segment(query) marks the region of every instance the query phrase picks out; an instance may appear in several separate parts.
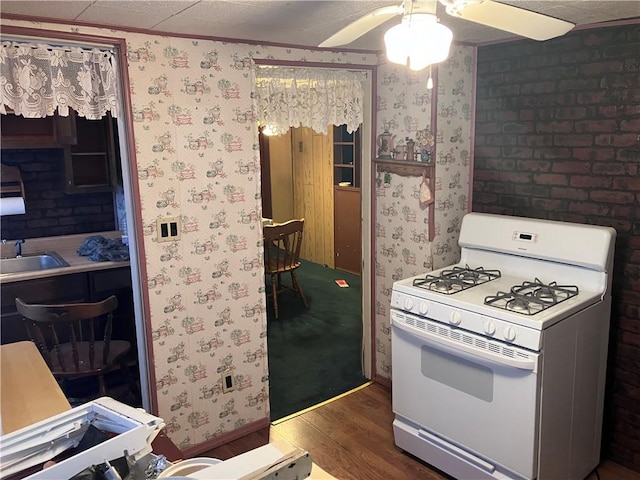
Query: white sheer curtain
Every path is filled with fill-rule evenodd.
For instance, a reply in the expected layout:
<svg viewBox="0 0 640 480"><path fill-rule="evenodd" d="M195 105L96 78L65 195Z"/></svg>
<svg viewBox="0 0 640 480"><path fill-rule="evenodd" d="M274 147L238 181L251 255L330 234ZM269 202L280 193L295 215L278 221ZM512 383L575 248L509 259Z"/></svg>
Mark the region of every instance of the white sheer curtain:
<svg viewBox="0 0 640 480"><path fill-rule="evenodd" d="M276 135L284 133L291 127L307 126L322 134L328 133L328 126L345 124L349 133L357 130L363 119L363 104L364 92L361 82L366 78L367 72L333 69L286 67L256 66L256 84L258 111L258 120Z"/></svg>
<svg viewBox="0 0 640 480"><path fill-rule="evenodd" d="M0 52L0 113L6 113L6 105L16 113L29 118L37 118L54 115L56 108L60 116L68 116L69 107L76 110L80 116L90 119L100 119L109 111L115 118L117 114L117 78L113 53L96 49L85 49L77 47L57 47L44 44L13 42L2 42L2 48Z"/></svg>

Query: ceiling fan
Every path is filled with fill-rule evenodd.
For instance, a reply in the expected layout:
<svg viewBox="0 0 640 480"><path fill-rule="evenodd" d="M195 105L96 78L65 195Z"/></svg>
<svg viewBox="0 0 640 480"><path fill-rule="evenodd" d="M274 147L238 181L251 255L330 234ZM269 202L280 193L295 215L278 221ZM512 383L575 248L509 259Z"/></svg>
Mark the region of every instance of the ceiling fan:
<svg viewBox="0 0 640 480"><path fill-rule="evenodd" d="M446 11L449 15L536 40L541 41L557 37L563 35L573 28L575 24L542 14L490 0L405 0L401 5L384 7L376 10L362 17L348 25L321 43L318 47L334 47L348 44L375 28L396 15L402 15L403 20L410 19L413 14L436 14L437 1L445 5Z"/></svg>

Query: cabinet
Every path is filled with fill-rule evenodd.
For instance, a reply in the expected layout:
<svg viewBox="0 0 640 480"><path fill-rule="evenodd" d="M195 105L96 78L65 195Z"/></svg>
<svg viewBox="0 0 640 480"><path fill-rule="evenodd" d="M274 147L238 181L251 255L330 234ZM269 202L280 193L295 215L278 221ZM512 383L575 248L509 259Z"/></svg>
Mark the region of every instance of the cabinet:
<svg viewBox="0 0 640 480"><path fill-rule="evenodd" d="M21 115L15 115L9 109L8 113L0 116L0 141L3 149L36 148L53 148L76 142L75 121L73 114L66 117L55 115L42 118L26 118Z"/></svg>
<svg viewBox="0 0 640 480"><path fill-rule="evenodd" d="M118 309L114 312L113 333L113 338L129 340L135 346L135 328L132 287L130 270L129 266L118 268L72 274L46 278L6 283L2 284L0 290L1 301L0 326L0 344L29 340L21 315L17 312L14 298L18 297L28 303L72 303L102 300L113 294L118 297Z"/></svg>
<svg viewBox="0 0 640 480"><path fill-rule="evenodd" d="M336 269L359 275L361 271L362 260L361 247L361 199L360 186L361 182L360 163L361 152L360 141L360 129L350 134L346 129L346 125L334 126L333 137L334 197L334 265Z"/></svg>
<svg viewBox="0 0 640 480"><path fill-rule="evenodd" d="M87 273L89 294L88 301L95 302L103 300L114 294L118 299L118 308L114 311L113 330L113 338L128 340L132 345L131 355L135 355L136 347L135 317L133 305L133 296L131 275L131 271L130 267L123 267L91 272Z"/></svg>
<svg viewBox="0 0 640 480"><path fill-rule="evenodd" d="M360 157L361 153L360 140L360 130L350 133L347 132L346 125L334 126L333 139L334 185L360 187Z"/></svg>
<svg viewBox="0 0 640 480"><path fill-rule="evenodd" d="M65 180L67 193L83 193L112 191L117 181L116 167L118 155L117 128L114 120L109 114L98 120L89 120L79 116L72 110L67 118L56 115L43 118L26 118L14 114L0 115L0 131L1 149L63 148L65 163Z"/></svg>
<svg viewBox="0 0 640 480"><path fill-rule="evenodd" d="M65 146L66 188L67 193L82 193L108 191L114 190L116 178L116 144L115 140L116 130L112 117L108 115L98 120L89 120L77 116L75 121L77 136L77 143Z"/></svg>
<svg viewBox="0 0 640 480"><path fill-rule="evenodd" d="M335 223L334 239L335 247L334 261L336 269L348 272L353 274L360 275L362 262L361 243L361 195L359 189L343 187L335 187L334 192L335 209L334 213Z"/></svg>
<svg viewBox="0 0 640 480"><path fill-rule="evenodd" d="M5 344L19 341L30 340L23 322L22 317L16 310L15 298L19 297L27 303L68 303L81 302L88 298L88 287L85 273L78 273L69 275L2 284L0 290L1 301L0 328L0 343Z"/></svg>

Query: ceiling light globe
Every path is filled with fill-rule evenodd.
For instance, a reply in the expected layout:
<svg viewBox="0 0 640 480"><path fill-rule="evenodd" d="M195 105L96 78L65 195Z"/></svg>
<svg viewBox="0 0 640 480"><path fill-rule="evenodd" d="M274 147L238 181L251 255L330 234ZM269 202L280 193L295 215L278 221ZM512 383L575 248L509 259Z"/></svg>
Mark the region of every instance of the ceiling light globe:
<svg viewBox="0 0 640 480"><path fill-rule="evenodd" d="M408 66L413 71L421 70L431 64L442 62L448 58L450 47L453 37L451 30L438 22L436 15L426 14L413 14L403 17L402 23L393 27L387 31L384 37L387 58L390 62Z"/></svg>

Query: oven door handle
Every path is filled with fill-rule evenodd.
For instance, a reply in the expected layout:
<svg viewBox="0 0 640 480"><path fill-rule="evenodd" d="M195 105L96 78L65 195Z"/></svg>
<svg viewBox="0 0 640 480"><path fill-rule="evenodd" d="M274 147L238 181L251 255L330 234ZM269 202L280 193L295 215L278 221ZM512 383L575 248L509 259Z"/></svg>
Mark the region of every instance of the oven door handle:
<svg viewBox="0 0 640 480"><path fill-rule="evenodd" d="M478 348L443 337L436 336L424 330L408 325L401 321L395 321L392 326L416 336L430 343L435 343L453 350L461 351L473 356L482 358L493 363L530 371L535 371L535 360L518 359L494 354L489 351Z"/></svg>

